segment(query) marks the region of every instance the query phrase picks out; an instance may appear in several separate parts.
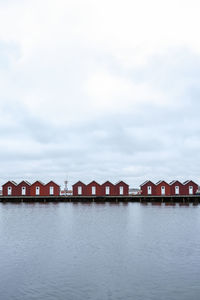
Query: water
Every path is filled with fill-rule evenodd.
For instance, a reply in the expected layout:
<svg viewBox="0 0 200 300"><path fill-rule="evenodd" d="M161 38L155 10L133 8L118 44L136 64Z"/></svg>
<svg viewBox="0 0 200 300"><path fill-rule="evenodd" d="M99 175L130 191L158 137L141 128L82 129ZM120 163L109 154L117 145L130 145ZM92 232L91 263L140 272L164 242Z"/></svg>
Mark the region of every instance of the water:
<svg viewBox="0 0 200 300"><path fill-rule="evenodd" d="M195 300L199 299L200 289L200 206L188 206L142 205L138 203L120 204L76 204L70 203L48 204L0 204L0 299L5 300L59 299L76 300L90 299L95 300L140 299L157 300Z"/></svg>

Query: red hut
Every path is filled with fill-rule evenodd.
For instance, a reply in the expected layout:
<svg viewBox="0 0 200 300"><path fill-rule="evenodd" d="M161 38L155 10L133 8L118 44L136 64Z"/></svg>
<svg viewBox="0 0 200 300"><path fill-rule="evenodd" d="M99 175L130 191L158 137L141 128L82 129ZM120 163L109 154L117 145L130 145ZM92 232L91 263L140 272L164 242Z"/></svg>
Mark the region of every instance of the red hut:
<svg viewBox="0 0 200 300"><path fill-rule="evenodd" d="M51 181L45 185L44 188L45 196L59 196L60 194L60 186L53 181Z"/></svg>
<svg viewBox="0 0 200 300"><path fill-rule="evenodd" d="M198 189L198 184L197 184L191 180L188 180L183 183L184 195L195 195Z"/></svg>
<svg viewBox="0 0 200 300"><path fill-rule="evenodd" d="M156 195L161 196L169 196L170 194L170 186L167 182L160 180L162 181L157 182L156 185Z"/></svg>
<svg viewBox="0 0 200 300"><path fill-rule="evenodd" d="M73 185L72 186L72 192L73 196L86 196L87 192L86 191L86 186L83 182L79 181Z"/></svg>
<svg viewBox="0 0 200 300"><path fill-rule="evenodd" d="M156 195L156 186L152 181L148 180L144 182L140 187L142 192L141 191L141 195L146 196Z"/></svg>
<svg viewBox="0 0 200 300"><path fill-rule="evenodd" d="M173 195L184 195L184 188L183 184L179 181L177 180L172 181L169 185L170 185L170 194Z"/></svg>
<svg viewBox="0 0 200 300"><path fill-rule="evenodd" d="M101 194L104 196L114 196L115 194L115 185L110 182L111 181L107 181L101 185Z"/></svg>
<svg viewBox="0 0 200 300"><path fill-rule="evenodd" d="M129 194L129 185L127 184L123 181L120 181L116 183L115 186L115 195L118 196L128 196Z"/></svg>
<svg viewBox="0 0 200 300"><path fill-rule="evenodd" d="M5 183L2 187L2 192L3 196L17 196L17 183L13 181L9 181Z"/></svg>
<svg viewBox="0 0 200 300"><path fill-rule="evenodd" d="M97 181L93 181L89 183L86 187L86 195L89 196L102 196L101 189L101 185L96 182Z"/></svg>
<svg viewBox="0 0 200 300"><path fill-rule="evenodd" d="M16 187L16 192L17 196L30 196L31 184L27 181L23 180L23 181L19 183Z"/></svg>
<svg viewBox="0 0 200 300"><path fill-rule="evenodd" d="M46 196L45 191L45 187L44 183L41 182L41 181L37 181L35 182L31 185L30 194L32 196Z"/></svg>

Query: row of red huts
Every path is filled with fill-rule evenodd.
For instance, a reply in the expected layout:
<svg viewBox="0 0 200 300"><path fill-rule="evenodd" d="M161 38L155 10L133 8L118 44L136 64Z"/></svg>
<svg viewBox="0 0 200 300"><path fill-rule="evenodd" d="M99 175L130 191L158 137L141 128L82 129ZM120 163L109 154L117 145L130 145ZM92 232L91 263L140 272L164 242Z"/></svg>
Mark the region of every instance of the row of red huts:
<svg viewBox="0 0 200 300"><path fill-rule="evenodd" d="M37 181L32 184L24 180L18 184L14 181L9 181L2 186L2 195L5 196L60 196L60 186L52 181L46 184L42 183L41 181ZM104 184L100 184L95 181L93 181L86 185L80 181L79 181L72 186L72 195L75 196L121 196L127 196L129 193L129 186L125 182L121 181L113 185L110 181L106 181Z"/></svg>
<svg viewBox="0 0 200 300"><path fill-rule="evenodd" d="M120 181L115 184L114 184L109 181L104 182L106 183L100 184L95 181L93 181L88 184L84 184L83 182L79 181L72 186L73 196L125 196L129 195L129 185L122 181Z"/></svg>
<svg viewBox="0 0 200 300"><path fill-rule="evenodd" d="M184 195L194 195L197 193L198 189L198 185L194 181L188 180L182 183L180 181L176 180L173 181L169 183L165 182L167 181L162 181L162 180L156 183L156 184L151 181L147 180L149 181L146 181L140 186L141 190L141 195L145 196L149 196L153 195L158 196L165 196Z"/></svg>
<svg viewBox="0 0 200 300"><path fill-rule="evenodd" d="M60 186L53 181L51 181L46 184L40 181L37 181L32 184L27 181L24 180L18 184L14 181L9 181L2 186L2 195L5 196L59 196L60 194Z"/></svg>
<svg viewBox="0 0 200 300"><path fill-rule="evenodd" d="M161 181L154 183L148 180L143 183L140 187L139 193L143 196L159 196L188 195L195 195L198 190L198 185L193 181L189 180L182 183L179 181L175 180L169 183L165 181ZM23 181L18 184L13 181L9 181L2 186L2 195L5 196L60 196L60 186L53 181L51 181L46 184L42 183L41 181L37 181L32 184L27 181ZM118 183L114 184L109 181L107 181L102 184L100 184L95 181L93 181L88 184L79 181L72 186L72 195L75 196L129 196L129 185L123 181L119 181Z"/></svg>

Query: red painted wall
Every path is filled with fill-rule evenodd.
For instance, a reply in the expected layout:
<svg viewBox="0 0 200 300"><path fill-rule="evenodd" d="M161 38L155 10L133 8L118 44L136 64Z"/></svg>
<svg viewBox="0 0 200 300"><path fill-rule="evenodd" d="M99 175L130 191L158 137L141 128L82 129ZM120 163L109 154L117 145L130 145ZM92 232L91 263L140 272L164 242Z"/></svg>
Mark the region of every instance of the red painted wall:
<svg viewBox="0 0 200 300"><path fill-rule="evenodd" d="M193 186L193 194L196 194L196 192L198 188L198 184L194 183L196 182L190 181L186 184L183 184L183 189L184 195L189 195L189 186Z"/></svg>
<svg viewBox="0 0 200 300"><path fill-rule="evenodd" d="M11 196L17 196L16 185L14 184L10 181L9 181L3 185L2 188L2 192L3 196L8 196L8 187L12 187L12 192Z"/></svg>
<svg viewBox="0 0 200 300"><path fill-rule="evenodd" d="M46 196L59 196L60 194L60 186L53 181L51 181L45 185L44 188L44 192ZM52 195L50 195L50 187L54 187L54 194Z"/></svg>
<svg viewBox="0 0 200 300"><path fill-rule="evenodd" d="M86 196L87 192L86 190L86 186L83 182L79 181L73 185L72 188L72 192L73 196ZM82 188L82 195L78 195L78 187L81 186Z"/></svg>
<svg viewBox="0 0 200 300"><path fill-rule="evenodd" d="M31 185L27 184L27 182L23 181L16 186L16 196L21 196L22 194L22 187L26 187L26 195L24 196L30 196Z"/></svg>
<svg viewBox="0 0 200 300"><path fill-rule="evenodd" d="M169 196L171 192L170 189L170 185L164 181L161 181L160 183L156 185L156 195L161 196L161 186L165 186L165 195L162 196L166 196Z"/></svg>
<svg viewBox="0 0 200 300"><path fill-rule="evenodd" d="M38 181L37 181L31 185L30 194L32 196L36 196L36 186L39 186L40 188L40 195L37 196L46 196L45 189L45 185Z"/></svg>
<svg viewBox="0 0 200 300"><path fill-rule="evenodd" d="M128 196L129 194L129 184L128 186L125 182L121 181L119 182L115 185L115 195L118 196ZM120 195L120 186L123 186L124 187L124 191L123 195Z"/></svg>
<svg viewBox="0 0 200 300"><path fill-rule="evenodd" d="M141 185L141 191L142 191L141 195L146 196L156 195L156 186L153 182L149 181L147 182L143 185ZM152 194L150 195L148 195L148 186L151 186L152 190Z"/></svg>
<svg viewBox="0 0 200 300"><path fill-rule="evenodd" d="M115 185L110 182L111 181L106 181L105 183L101 185L101 195L104 196L115 196L116 192L115 189ZM106 195L106 187L108 186L110 187L110 191L109 195Z"/></svg>
<svg viewBox="0 0 200 300"><path fill-rule="evenodd" d="M86 195L89 196L102 196L101 185L96 182L97 181L93 181L87 185L86 186ZM92 186L95 186L96 188L96 194L94 195L92 195Z"/></svg>
<svg viewBox="0 0 200 300"><path fill-rule="evenodd" d="M185 195L184 187L182 183L178 181L175 181L174 183L170 185L170 194L172 195L176 195L175 191L175 187L178 186L179 186L179 195Z"/></svg>

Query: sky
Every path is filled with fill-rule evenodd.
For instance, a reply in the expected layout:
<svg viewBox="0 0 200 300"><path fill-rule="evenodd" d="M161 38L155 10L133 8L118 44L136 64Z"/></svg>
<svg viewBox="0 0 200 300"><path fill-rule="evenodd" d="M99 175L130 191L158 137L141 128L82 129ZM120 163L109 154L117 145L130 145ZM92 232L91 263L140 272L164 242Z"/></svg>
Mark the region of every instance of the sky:
<svg viewBox="0 0 200 300"><path fill-rule="evenodd" d="M184 181L190 178L200 184L200 43L199 34L200 22L199 13L200 5L199 1L173 0L122 0L4 0L0 0L0 185L9 179L18 182L24 179L33 182L38 179L47 182L52 179L61 185L67 179L70 185L80 180L86 183L95 180L101 183L108 180L114 183L122 179L132 187L137 187L147 179L157 182L160 178L169 182L174 179Z"/></svg>

